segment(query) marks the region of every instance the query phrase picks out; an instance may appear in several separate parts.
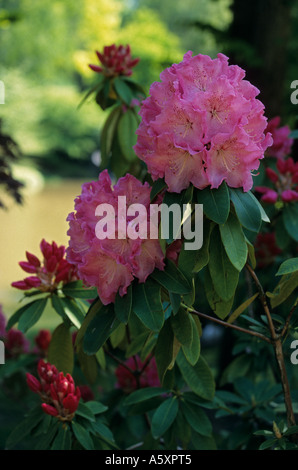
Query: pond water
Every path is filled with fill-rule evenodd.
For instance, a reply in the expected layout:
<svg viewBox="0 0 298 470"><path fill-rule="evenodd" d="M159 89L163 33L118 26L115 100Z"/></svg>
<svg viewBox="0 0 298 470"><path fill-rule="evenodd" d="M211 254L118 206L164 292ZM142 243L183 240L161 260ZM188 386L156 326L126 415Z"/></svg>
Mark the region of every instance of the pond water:
<svg viewBox="0 0 298 470"><path fill-rule="evenodd" d="M18 301L23 296L22 292L10 286L11 282L23 279L27 274L19 267L18 262L26 260L25 252L29 251L41 257L39 245L42 238L49 242L55 241L59 244L67 245L68 239L66 233L68 229L67 216L74 209L74 198L80 194L83 181L75 180L66 180L42 184L35 188L26 187L24 206L10 204L9 211L0 210L0 302L6 315L9 315L19 308Z"/></svg>

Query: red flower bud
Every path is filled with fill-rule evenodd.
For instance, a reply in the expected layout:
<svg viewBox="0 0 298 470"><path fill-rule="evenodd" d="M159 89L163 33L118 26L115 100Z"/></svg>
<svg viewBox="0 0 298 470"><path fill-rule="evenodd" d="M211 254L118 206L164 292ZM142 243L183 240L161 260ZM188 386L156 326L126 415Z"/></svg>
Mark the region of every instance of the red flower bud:
<svg viewBox="0 0 298 470"><path fill-rule="evenodd" d="M25 262L19 262L20 267L26 272L29 273L36 273L37 269L36 266L29 264L31 263Z"/></svg>
<svg viewBox="0 0 298 470"><path fill-rule="evenodd" d="M39 381L32 375L28 373L26 373L26 378L27 384L31 391L32 391L35 393L40 392L42 389L42 387Z"/></svg>
<svg viewBox="0 0 298 470"><path fill-rule="evenodd" d="M27 251L26 250L26 255L28 262L32 265L36 267L40 267L40 261L36 256L32 254Z"/></svg>
<svg viewBox="0 0 298 470"><path fill-rule="evenodd" d="M77 409L78 408L79 400L74 394L68 394L63 400L63 406L66 411L67 409L70 414L74 413Z"/></svg>
<svg viewBox="0 0 298 470"><path fill-rule="evenodd" d="M50 405L45 403L44 403L41 405L43 410L45 413L55 417L56 415L57 417L59 413L58 413L57 409Z"/></svg>

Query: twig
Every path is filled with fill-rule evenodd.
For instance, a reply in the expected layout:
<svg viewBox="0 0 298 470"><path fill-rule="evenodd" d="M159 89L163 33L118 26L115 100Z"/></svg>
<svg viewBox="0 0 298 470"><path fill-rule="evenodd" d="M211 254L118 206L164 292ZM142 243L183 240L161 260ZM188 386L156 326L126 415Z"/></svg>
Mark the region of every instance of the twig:
<svg viewBox="0 0 298 470"><path fill-rule="evenodd" d="M205 318L205 319L216 323L221 325L225 327L228 327L247 334L257 337L262 340L267 342L270 344L272 343L271 339L260 333L240 327L231 323L228 323L224 321L208 315L201 312L199 312L194 309L183 304L181 305L186 308L189 312L200 317Z"/></svg>

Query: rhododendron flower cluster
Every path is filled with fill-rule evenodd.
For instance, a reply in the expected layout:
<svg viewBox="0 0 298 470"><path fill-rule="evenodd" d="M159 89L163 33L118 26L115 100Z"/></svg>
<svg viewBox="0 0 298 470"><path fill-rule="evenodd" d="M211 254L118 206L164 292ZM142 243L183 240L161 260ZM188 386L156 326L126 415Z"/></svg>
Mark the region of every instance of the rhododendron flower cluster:
<svg viewBox="0 0 298 470"><path fill-rule="evenodd" d="M259 186L255 187L255 191L262 193L261 200L268 203L275 203L279 199L285 202L298 201L298 163L295 163L291 157L286 160L279 159L276 164L277 172L270 168L266 168L266 172L268 179L273 183L274 189L266 186Z"/></svg>
<svg viewBox="0 0 298 470"><path fill-rule="evenodd" d="M266 150L266 155L271 157L282 158L290 154L291 150L294 140L289 137L291 130L289 126L285 126L279 127L281 120L279 116L277 116L270 120L267 125L266 132L271 132L273 140L273 144Z"/></svg>
<svg viewBox="0 0 298 470"><path fill-rule="evenodd" d="M91 64L89 66L92 70L98 73L102 73L108 77L115 77L121 75L128 76L132 75L132 68L136 66L140 59L138 58L133 59L131 55L130 45L125 46L121 45L117 47L114 43L113 45L104 47L103 54L96 50L96 54L102 66L95 65Z"/></svg>
<svg viewBox="0 0 298 470"><path fill-rule="evenodd" d="M277 246L275 233L271 233L259 233L257 236L254 246L255 246L255 250L257 261L257 265L260 269L270 265L275 261L276 257L280 254L282 250Z"/></svg>
<svg viewBox="0 0 298 470"><path fill-rule="evenodd" d="M100 173L98 181L83 184L81 194L75 201L75 211L68 215L69 227L68 234L70 238L67 250L67 260L76 266L80 277L86 286L96 286L101 300L104 304L114 302L117 291L122 297L127 291L127 289L135 277L143 283L155 268L164 269L163 253L158 239L135 239L118 237L118 228L115 232L115 239L100 239L96 237L95 227L100 218L95 213L97 206L103 203L108 203L114 208L116 220L118 223L118 196L126 196L126 208L135 203L140 203L148 209L150 204L150 187L148 183L143 184L133 176L128 174L118 180L117 184L113 188L107 169ZM127 217L125 222L127 227L133 217ZM149 219L149 210L147 212Z"/></svg>
<svg viewBox="0 0 298 470"><path fill-rule="evenodd" d="M57 368L41 359L38 363L38 374L40 380L28 373L26 374L28 387L35 393L39 394L43 402L41 406L44 412L52 416L56 417L62 421L71 421L78 407L81 395L80 392L79 387L75 387L74 380L70 374L66 374L66 377L62 372L58 372Z"/></svg>
<svg viewBox="0 0 298 470"><path fill-rule="evenodd" d="M116 387L122 389L124 392L129 393L139 388L152 387L159 387L160 385L156 363L155 358L142 362L139 356L135 356L126 360L125 364L128 368L122 365L118 366L115 372L117 379Z"/></svg>
<svg viewBox="0 0 298 470"><path fill-rule="evenodd" d="M268 122L264 115L264 106L256 97L260 91L244 78L246 72L237 66L228 64L228 58L222 54L218 54L217 58L213 60L208 56L202 55L193 56L190 50L185 55L182 62L173 65L161 73L161 82L156 82L151 85L149 97L143 101L140 112L142 120L137 132L138 138L134 149L139 158L145 162L153 179L164 178L170 191L179 193L191 183L197 188L202 189L209 185L217 189L224 180L231 187L243 187L244 191L250 190L253 184L252 172L257 169L266 149L272 142L270 134L264 134Z"/></svg>
<svg viewBox="0 0 298 470"><path fill-rule="evenodd" d="M65 246L59 246L54 242L51 244L47 242L43 239L40 244L40 248L43 255L43 260L42 262L33 254L26 252L27 261L20 262L19 265L26 273L34 274L34 276L27 277L23 280L12 283L12 286L22 290L29 290L33 288L36 288L43 292L51 292L55 291L60 283L66 284L77 279L75 267L65 259Z"/></svg>

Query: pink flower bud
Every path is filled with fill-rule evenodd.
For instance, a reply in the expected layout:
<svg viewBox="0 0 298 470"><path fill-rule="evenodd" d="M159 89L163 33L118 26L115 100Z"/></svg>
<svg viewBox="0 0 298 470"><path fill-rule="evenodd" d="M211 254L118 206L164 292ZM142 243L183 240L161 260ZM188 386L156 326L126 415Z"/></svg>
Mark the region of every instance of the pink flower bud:
<svg viewBox="0 0 298 470"><path fill-rule="evenodd" d="M42 387L39 381L32 375L28 373L26 373L26 378L27 384L31 391L32 391L35 393L40 392L42 389Z"/></svg>
<svg viewBox="0 0 298 470"><path fill-rule="evenodd" d="M26 250L26 255L28 262L32 265L36 267L40 267L40 261L36 256L32 254L27 251Z"/></svg>
<svg viewBox="0 0 298 470"><path fill-rule="evenodd" d="M41 281L38 277L34 276L31 276L24 279L25 283L26 282L29 289L35 287L35 288L40 286L41 282Z"/></svg>
<svg viewBox="0 0 298 470"><path fill-rule="evenodd" d="M57 417L59 413L58 413L57 409L50 405L45 403L44 402L41 406L43 410L45 413L55 417L56 415Z"/></svg>

